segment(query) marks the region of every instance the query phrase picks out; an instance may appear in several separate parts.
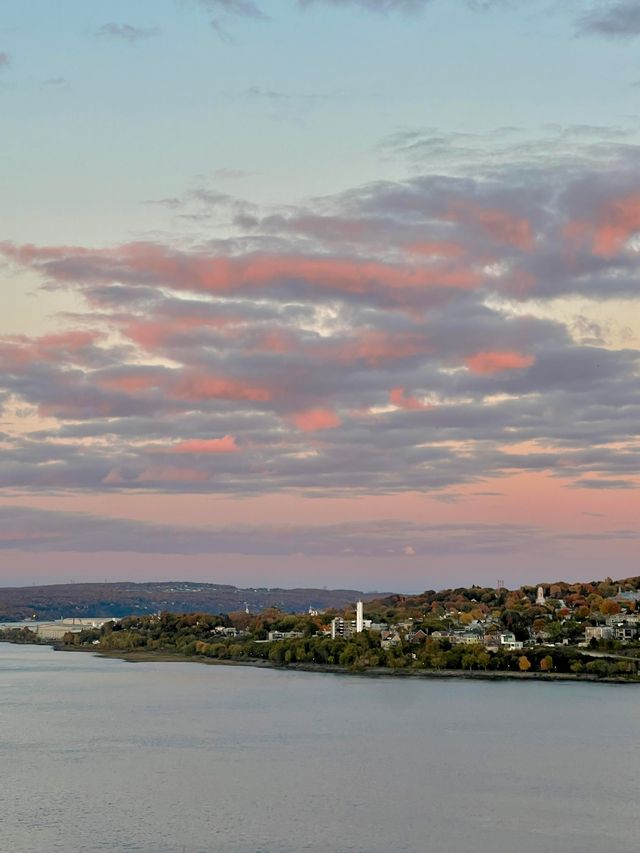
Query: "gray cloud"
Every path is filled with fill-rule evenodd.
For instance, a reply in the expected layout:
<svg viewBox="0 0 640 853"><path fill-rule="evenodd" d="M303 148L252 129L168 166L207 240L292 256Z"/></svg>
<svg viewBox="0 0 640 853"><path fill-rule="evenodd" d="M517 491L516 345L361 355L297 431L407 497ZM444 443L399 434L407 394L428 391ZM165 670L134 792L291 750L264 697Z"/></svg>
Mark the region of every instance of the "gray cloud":
<svg viewBox="0 0 640 853"><path fill-rule="evenodd" d="M61 77L53 77L43 80L41 86L49 88L64 88L68 87L69 83L65 78Z"/></svg>
<svg viewBox="0 0 640 853"><path fill-rule="evenodd" d="M254 0L198 0L199 3L210 11L213 12L252 18L265 18L265 14Z"/></svg>
<svg viewBox="0 0 640 853"><path fill-rule="evenodd" d="M266 103L273 109L282 113L285 109L298 112L315 107L322 102L334 100L345 95L338 93L316 92L288 92L266 88L259 85L252 85L239 94L245 98Z"/></svg>
<svg viewBox="0 0 640 853"><path fill-rule="evenodd" d="M262 5L252 0L194 0L210 14L210 26L223 41L231 41L231 36L225 25L230 19L241 18L257 20L267 20L268 16L263 10Z"/></svg>
<svg viewBox="0 0 640 853"><path fill-rule="evenodd" d="M640 13L636 0L577 0L570 4L557 2L551 3L533 0L458 0L440 0L455 13L457 7L465 7L479 13L486 13L520 7L547 17L551 12L570 13L577 35L588 34L611 38L630 38L640 35ZM290 0L302 9L324 6L334 8L351 8L382 15L391 13L416 14L435 4L439 0ZM223 24L225 19L238 18L266 19L265 4L254 0L194 0L212 14L211 24L222 38L229 38ZM437 145L434 139L434 149L437 153Z"/></svg>
<svg viewBox="0 0 640 853"><path fill-rule="evenodd" d="M368 556L407 558L407 547L415 557L439 554L488 554L518 551L549 538L543 530L522 525L458 524L420 525L397 520L382 520L375 523L305 526L292 525L207 527L160 525L132 520L105 518L81 513L59 512L6 506L0 508L0 548L6 550L76 552L98 552L102 551L177 554L234 554L272 556L304 555L309 556L357 557Z"/></svg>
<svg viewBox="0 0 640 853"><path fill-rule="evenodd" d="M601 3L583 14L578 20L579 32L617 38L632 38L640 35L640 7L637 0L621 0L621 2L609 2Z"/></svg>
<svg viewBox="0 0 640 853"><path fill-rule="evenodd" d="M8 262L34 270L48 287L76 290L86 301L87 311L61 317L67 331L42 337L15 336L0 340L0 391L6 435L0 486L43 492L67 489L252 494L299 490L325 495L382 494L413 490L455 498L463 485L482 487L515 471L542 471L579 488L626 488L639 474L640 392L637 375L640 354L631 337L612 348L607 322L549 320L534 316L526 308L576 294L587 302L624 298L636 305L640 257L633 243L640 228L638 150L630 144L624 157L576 158L571 170L552 159L532 172L515 157L479 177L423 173L401 182L379 182L277 210L240 209L213 185L193 189L176 200L183 212L227 211L237 235L229 239L208 239L197 246L136 243L104 249L0 245ZM49 419L48 426L31 433L5 424L22 421L20 412ZM594 137L601 130L582 128L569 134L573 140Z"/></svg>
<svg viewBox="0 0 640 853"><path fill-rule="evenodd" d="M533 526L510 524L420 524L393 519L372 522L327 525L195 526L163 525L133 520L3 505L0 509L0 550L31 552L52 552L82 553L115 552L180 555L219 554L262 556L321 556L337 558L383 558L401 560L438 556L471 556L513 554L552 544L556 554L576 540L611 542L640 539L640 531L629 529L581 533L563 532L555 533Z"/></svg>
<svg viewBox="0 0 640 853"><path fill-rule="evenodd" d="M0 71L7 69L11 63L11 59L10 55L6 52L0 51Z"/></svg>
<svg viewBox="0 0 640 853"><path fill-rule="evenodd" d="M398 11L408 13L420 11L434 0L298 0L298 4L303 8L321 4L339 7L349 7L347 6L359 7L368 11L380 13L385 13Z"/></svg>
<svg viewBox="0 0 640 853"><path fill-rule="evenodd" d="M131 43L146 39L160 34L161 30L157 27L143 28L126 23L119 23L109 22L102 25L97 29L95 34L100 37L111 38Z"/></svg>
<svg viewBox="0 0 640 853"><path fill-rule="evenodd" d="M603 479L585 478L578 480L572 484L572 488L603 489L603 490L612 489L616 490L623 489L638 489L638 484L630 480L616 479Z"/></svg>

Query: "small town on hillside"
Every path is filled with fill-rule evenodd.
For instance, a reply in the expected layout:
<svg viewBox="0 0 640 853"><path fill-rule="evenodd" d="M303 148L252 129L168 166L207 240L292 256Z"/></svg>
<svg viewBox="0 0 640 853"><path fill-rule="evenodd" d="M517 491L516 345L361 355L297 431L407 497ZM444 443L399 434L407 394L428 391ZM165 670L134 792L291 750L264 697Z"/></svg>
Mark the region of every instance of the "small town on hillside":
<svg viewBox="0 0 640 853"><path fill-rule="evenodd" d="M340 612L309 607L305 614L287 613L272 607L253 614L248 606L242 611L216 615L195 612L184 614L160 612L150 616L108 617L72 617L50 622L24 621L18 625L5 625L1 637L15 642L47 642L69 648L93 647L98 651L168 653L223 660L265 661L275 665L301 664L339 666L354 669L379 668L441 670L517 670L525 672L589 674L595 677L637 677L640 658L640 578L615 582L608 578L602 582L548 584L508 591L500 581L495 588L474 587L428 592L415 596L394 595L357 604Z"/></svg>
<svg viewBox="0 0 640 853"><path fill-rule="evenodd" d="M528 646L576 645L581 648L594 645L594 641L614 641L625 643L635 640L640 633L640 613L635 612L640 602L640 591L624 591L619 586L616 594L597 602L600 613L594 613L583 604L579 607L568 605L563 599L547 598L544 586L537 586L535 606L539 611L529 627L517 634L504 628L504 615L488 612L479 604L480 614L470 610L446 610L438 618L447 625L430 631L421 627L420 620L409 618L391 624L365 619L363 601L357 602L355 620L341 615L334 617L323 633L334 639L346 639L365 630L380 635L380 646L386 649L406 643L413 644L425 642L428 638L456 645L482 644L491 653L501 648L511 651L520 650ZM300 631L271 631L268 636L269 641L303 637Z"/></svg>

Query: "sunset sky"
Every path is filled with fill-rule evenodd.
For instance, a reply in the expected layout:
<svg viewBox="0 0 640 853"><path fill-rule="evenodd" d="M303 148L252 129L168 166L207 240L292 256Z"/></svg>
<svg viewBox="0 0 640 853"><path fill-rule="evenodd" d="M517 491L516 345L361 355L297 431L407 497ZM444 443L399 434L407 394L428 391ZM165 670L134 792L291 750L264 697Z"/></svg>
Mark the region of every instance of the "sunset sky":
<svg viewBox="0 0 640 853"><path fill-rule="evenodd" d="M462 585L621 577L640 574L640 3L634 0L105 0L3 0L0 20L0 585L96 580L203 580L249 586L323 586L406 591Z"/></svg>

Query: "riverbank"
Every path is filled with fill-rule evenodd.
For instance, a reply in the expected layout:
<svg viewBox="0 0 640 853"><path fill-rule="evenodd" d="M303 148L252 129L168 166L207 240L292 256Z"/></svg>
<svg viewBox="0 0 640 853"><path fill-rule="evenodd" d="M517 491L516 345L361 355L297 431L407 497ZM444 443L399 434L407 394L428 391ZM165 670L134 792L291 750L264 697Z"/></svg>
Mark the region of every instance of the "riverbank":
<svg viewBox="0 0 640 853"><path fill-rule="evenodd" d="M82 647L54 645L57 651L88 652L98 657L111 658L133 663L151 662L174 663L194 663L215 666L238 666L273 669L283 671L294 671L379 678L384 677L502 681L506 680L525 681L585 682L615 684L631 684L640 685L640 678L615 677L611 676L603 677L582 673L528 672L477 670L434 670L406 668L391 668L375 667L364 669L356 669L332 664L296 663L281 665L260 659L246 660L213 659L200 656L189 656L167 651L139 650L101 650L94 647Z"/></svg>

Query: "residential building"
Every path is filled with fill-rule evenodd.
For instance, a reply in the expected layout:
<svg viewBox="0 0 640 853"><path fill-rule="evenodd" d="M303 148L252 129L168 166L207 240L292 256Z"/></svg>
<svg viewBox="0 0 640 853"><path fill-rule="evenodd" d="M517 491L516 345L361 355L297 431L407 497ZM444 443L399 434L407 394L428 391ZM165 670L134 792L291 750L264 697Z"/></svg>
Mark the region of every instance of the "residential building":
<svg viewBox="0 0 640 853"><path fill-rule="evenodd" d="M609 626L589 626L585 628L585 639L587 642L593 639L597 640L608 639L614 639L615 636L613 627Z"/></svg>
<svg viewBox="0 0 640 853"><path fill-rule="evenodd" d="M450 642L454 645L462 644L467 645L476 644L482 642L482 637L479 633L467 631L455 631L450 637Z"/></svg>
<svg viewBox="0 0 640 853"><path fill-rule="evenodd" d="M268 641L284 640L300 638L304 636L303 632L297 631L281 632L283 631L269 631L268 634Z"/></svg>
<svg viewBox="0 0 640 853"><path fill-rule="evenodd" d="M511 651L515 650L519 650L523 648L523 641L517 641L515 635L511 632L506 632L499 635L499 643L501 648Z"/></svg>
<svg viewBox="0 0 640 853"><path fill-rule="evenodd" d="M380 644L383 649L387 650L394 647L401 645L401 638L399 634L395 631L384 631L381 635L381 640Z"/></svg>
<svg viewBox="0 0 640 853"><path fill-rule="evenodd" d="M372 624L371 620L365 620L362 616L362 610L359 619L357 615L355 620L346 620L342 617L335 617L331 622L331 639L341 638L347 639L353 635L362 631L371 629Z"/></svg>

